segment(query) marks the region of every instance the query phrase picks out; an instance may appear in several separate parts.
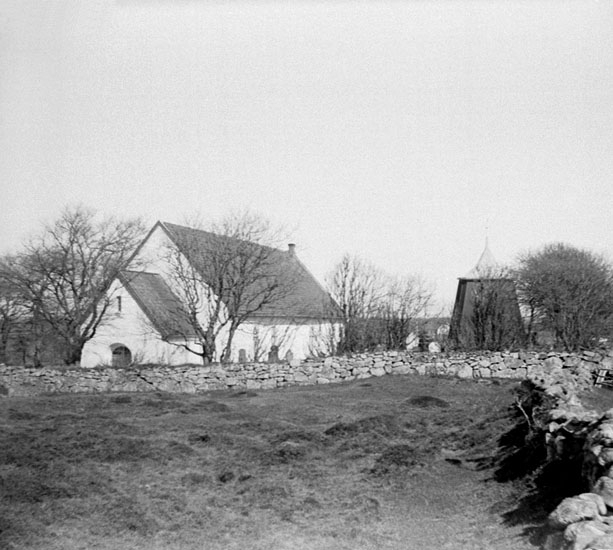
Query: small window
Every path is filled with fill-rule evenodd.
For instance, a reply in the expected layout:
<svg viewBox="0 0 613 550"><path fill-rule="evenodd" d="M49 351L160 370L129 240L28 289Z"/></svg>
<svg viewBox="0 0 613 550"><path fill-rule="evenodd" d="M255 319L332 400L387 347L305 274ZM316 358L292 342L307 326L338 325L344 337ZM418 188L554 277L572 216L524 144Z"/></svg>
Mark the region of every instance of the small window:
<svg viewBox="0 0 613 550"><path fill-rule="evenodd" d="M122 311L122 298L121 296L117 296L117 310L120 314Z"/></svg>

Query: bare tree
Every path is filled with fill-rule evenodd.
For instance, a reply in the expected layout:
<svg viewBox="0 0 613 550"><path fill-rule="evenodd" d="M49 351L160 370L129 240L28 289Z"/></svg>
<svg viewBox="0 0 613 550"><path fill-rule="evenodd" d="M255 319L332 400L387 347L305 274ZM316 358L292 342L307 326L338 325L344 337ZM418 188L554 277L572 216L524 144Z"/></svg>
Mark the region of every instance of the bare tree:
<svg viewBox="0 0 613 550"><path fill-rule="evenodd" d="M172 243L167 251L166 258L171 285L180 300L183 318L187 317L196 341L196 346L188 341L177 344L202 357L204 364L213 361L222 335L226 336L221 357L221 361L230 361L232 344L237 329L247 320L257 314L266 314L269 309L282 301L286 302L291 299L300 266L292 255L275 247L280 241L281 230L273 228L269 221L256 214L245 212L231 215L207 227L208 231L169 224L164 225L170 231Z"/></svg>
<svg viewBox="0 0 613 550"><path fill-rule="evenodd" d="M384 295L378 301L376 317L381 320L381 325L383 329L382 341L387 349L404 349L406 341L416 318L426 316L428 308L432 301L433 291L422 278L415 276L405 276L403 277L389 277L386 282Z"/></svg>
<svg viewBox="0 0 613 550"><path fill-rule="evenodd" d="M531 314L529 320L529 327L532 340L538 328L552 332L556 345L569 351L592 347L603 337L610 336L613 317L613 270L610 263L603 257L588 250L577 248L567 244L558 243L547 245L535 252L528 252L520 255L516 275L521 302Z"/></svg>
<svg viewBox="0 0 613 550"><path fill-rule="evenodd" d="M7 363L7 350L9 342L14 335L16 331L26 318L28 311L27 305L22 294L8 275L12 261L11 257L6 256L0 259L0 363Z"/></svg>
<svg viewBox="0 0 613 550"><path fill-rule="evenodd" d="M384 293L384 274L372 264L356 256L345 254L326 278L328 290L342 311L343 331L338 348L340 352L350 352L359 351L368 347L373 343L369 341L368 320L372 318L377 310L380 298Z"/></svg>
<svg viewBox="0 0 613 550"><path fill-rule="evenodd" d="M329 291L341 308L343 319L343 332L339 347L339 352L356 352L382 346L388 349L402 349L411 330L412 321L419 315L424 315L432 298L432 291L422 278L412 275L401 277L388 275L370 263L354 256L345 255L329 275L327 279Z"/></svg>
<svg viewBox="0 0 613 550"><path fill-rule="evenodd" d="M120 221L111 217L98 221L95 211L78 206L65 209L59 218L53 224L46 226L42 234L28 242L22 252L16 255L6 275L25 299L34 318L47 325L62 343L65 351L65 364L79 363L84 344L95 335L97 328L104 319L110 297L106 293L112 281L126 264L144 233L140 220Z"/></svg>

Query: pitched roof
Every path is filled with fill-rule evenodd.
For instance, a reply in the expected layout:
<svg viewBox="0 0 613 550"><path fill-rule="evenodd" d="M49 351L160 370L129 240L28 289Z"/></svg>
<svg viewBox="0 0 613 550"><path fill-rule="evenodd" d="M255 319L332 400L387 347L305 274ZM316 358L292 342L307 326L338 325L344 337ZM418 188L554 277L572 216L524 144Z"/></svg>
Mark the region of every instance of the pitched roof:
<svg viewBox="0 0 613 550"><path fill-rule="evenodd" d="M499 278L498 270L499 272L500 267L489 248L488 240L486 237L485 247L476 265L462 278L465 279Z"/></svg>
<svg viewBox="0 0 613 550"><path fill-rule="evenodd" d="M259 257L260 261L254 261L255 269L261 271L250 282L245 291L239 313L246 313L245 304L256 303L265 292L266 286L272 281L280 285L281 289L277 294L252 313L248 317L267 317L325 319L340 318L340 311L336 303L295 255L293 251L286 251L227 236L165 222L158 222L173 242L189 260L205 280L216 272L209 268L211 261L220 261L220 249L226 256L237 255L247 258Z"/></svg>
<svg viewBox="0 0 613 550"><path fill-rule="evenodd" d="M141 308L155 328L164 339L176 337L188 338L194 337L195 333L179 300L159 274L154 273L131 271L126 270L121 272L119 276L121 282Z"/></svg>

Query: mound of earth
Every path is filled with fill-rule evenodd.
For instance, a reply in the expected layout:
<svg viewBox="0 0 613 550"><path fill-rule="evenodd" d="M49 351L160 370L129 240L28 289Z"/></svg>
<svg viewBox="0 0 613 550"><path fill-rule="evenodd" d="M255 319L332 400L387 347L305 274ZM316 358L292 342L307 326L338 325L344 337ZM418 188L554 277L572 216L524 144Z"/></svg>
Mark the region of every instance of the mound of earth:
<svg viewBox="0 0 613 550"><path fill-rule="evenodd" d="M422 396L417 396L406 400L404 404L411 406L422 408L444 408L449 407L449 403L442 399L426 395Z"/></svg>

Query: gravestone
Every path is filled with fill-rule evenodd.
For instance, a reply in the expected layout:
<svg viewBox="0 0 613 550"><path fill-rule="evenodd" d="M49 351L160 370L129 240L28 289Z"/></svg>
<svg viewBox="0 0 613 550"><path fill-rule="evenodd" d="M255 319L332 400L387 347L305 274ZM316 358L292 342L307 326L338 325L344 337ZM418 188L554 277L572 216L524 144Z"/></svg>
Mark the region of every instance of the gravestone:
<svg viewBox="0 0 613 550"><path fill-rule="evenodd" d="M268 354L268 363L277 363L279 362L279 358L278 354L279 350L279 347L275 345L272 345L270 351Z"/></svg>

